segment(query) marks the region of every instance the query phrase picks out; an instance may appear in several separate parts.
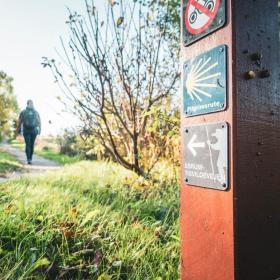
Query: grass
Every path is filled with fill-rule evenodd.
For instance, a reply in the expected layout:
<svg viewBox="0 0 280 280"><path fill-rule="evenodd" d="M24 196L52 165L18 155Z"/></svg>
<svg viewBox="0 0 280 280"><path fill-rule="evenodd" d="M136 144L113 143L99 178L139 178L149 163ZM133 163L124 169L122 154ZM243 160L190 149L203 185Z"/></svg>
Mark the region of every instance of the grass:
<svg viewBox="0 0 280 280"><path fill-rule="evenodd" d="M52 160L62 165L70 164L75 163L81 161L81 156L70 156L62 154L59 153L57 149L57 145L56 145L50 141L53 139L47 138L48 139L41 138L39 142L35 147L35 154L36 154L50 160ZM25 146L22 138L21 141L17 140L11 140L10 143L13 147L23 150Z"/></svg>
<svg viewBox="0 0 280 280"><path fill-rule="evenodd" d="M71 156L60 154L51 150L39 150L35 149L35 153L38 155L50 160L52 160L62 165L70 164L75 163L81 161L81 157L77 156Z"/></svg>
<svg viewBox="0 0 280 280"><path fill-rule="evenodd" d="M16 170L21 168L21 167L20 163L16 160L16 158L3 151L0 150L0 176L5 176L7 173L12 172Z"/></svg>
<svg viewBox="0 0 280 280"><path fill-rule="evenodd" d="M14 140L10 140L9 143L10 144L15 148L17 148L21 150L24 150L25 144L24 146L23 138L22 141Z"/></svg>
<svg viewBox="0 0 280 280"><path fill-rule="evenodd" d="M152 183L143 179L115 164L103 162L79 162L64 167L60 170L37 178L25 178L0 185L0 279L90 279L107 280L111 279L168 280L175 280L179 278L178 272L179 260L179 194L177 180L172 176L173 172L166 166L162 166L157 175L157 183Z"/></svg>

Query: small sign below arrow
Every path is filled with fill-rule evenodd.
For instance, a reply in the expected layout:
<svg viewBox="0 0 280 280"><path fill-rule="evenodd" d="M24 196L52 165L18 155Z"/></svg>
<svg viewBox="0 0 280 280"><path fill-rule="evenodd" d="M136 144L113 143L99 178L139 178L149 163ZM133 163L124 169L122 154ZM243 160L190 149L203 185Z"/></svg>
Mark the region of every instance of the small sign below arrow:
<svg viewBox="0 0 280 280"><path fill-rule="evenodd" d="M205 143L203 142L195 142L196 138L197 140L197 136L198 135L194 134L187 146L188 146L189 150L190 150L194 157L196 157L197 153L195 149L196 148L205 148Z"/></svg>

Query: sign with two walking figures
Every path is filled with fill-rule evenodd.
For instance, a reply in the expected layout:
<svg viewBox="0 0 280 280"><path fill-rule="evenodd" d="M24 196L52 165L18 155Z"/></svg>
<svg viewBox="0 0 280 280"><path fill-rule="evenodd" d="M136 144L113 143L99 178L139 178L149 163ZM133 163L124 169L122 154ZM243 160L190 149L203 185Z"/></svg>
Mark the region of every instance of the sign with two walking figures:
<svg viewBox="0 0 280 280"><path fill-rule="evenodd" d="M185 180L188 185L191 185L220 190L226 190L228 187L228 124L225 122L220 122L216 123L209 123L197 125L187 126L184 133L184 156L185 160L184 164Z"/></svg>

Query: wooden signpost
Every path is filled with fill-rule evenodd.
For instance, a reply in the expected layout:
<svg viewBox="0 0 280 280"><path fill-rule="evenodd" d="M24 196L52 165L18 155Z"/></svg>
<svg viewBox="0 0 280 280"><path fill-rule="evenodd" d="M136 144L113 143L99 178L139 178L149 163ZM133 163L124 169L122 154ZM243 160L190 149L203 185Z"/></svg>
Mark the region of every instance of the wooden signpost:
<svg viewBox="0 0 280 280"><path fill-rule="evenodd" d="M182 0L182 74L182 100L181 129L182 144L181 203L181 280L273 280L280 279L280 72L278 10L278 0Z"/></svg>

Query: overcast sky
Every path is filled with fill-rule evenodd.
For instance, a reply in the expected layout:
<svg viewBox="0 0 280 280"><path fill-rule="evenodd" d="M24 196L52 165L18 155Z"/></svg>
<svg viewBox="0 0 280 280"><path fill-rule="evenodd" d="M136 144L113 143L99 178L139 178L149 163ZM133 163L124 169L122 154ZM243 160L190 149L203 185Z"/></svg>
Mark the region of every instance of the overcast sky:
<svg viewBox="0 0 280 280"><path fill-rule="evenodd" d="M37 110L40 112L43 124L43 134L58 133L62 127L67 127L73 123L70 116L66 114L59 115L62 109L61 105L55 97L61 94L56 84L53 83L53 78L49 69L46 69L41 66L42 56L52 57L56 57L55 48L60 48L59 36L67 37L67 27L65 23L68 14L67 7L82 13L85 9L84 0L0 0L0 36L1 40L0 49L0 70L2 70L14 78L14 84L15 92L22 110L25 106L27 99L33 99ZM95 5L103 5L105 0L97 0ZM48 124L50 119L53 124Z"/></svg>

